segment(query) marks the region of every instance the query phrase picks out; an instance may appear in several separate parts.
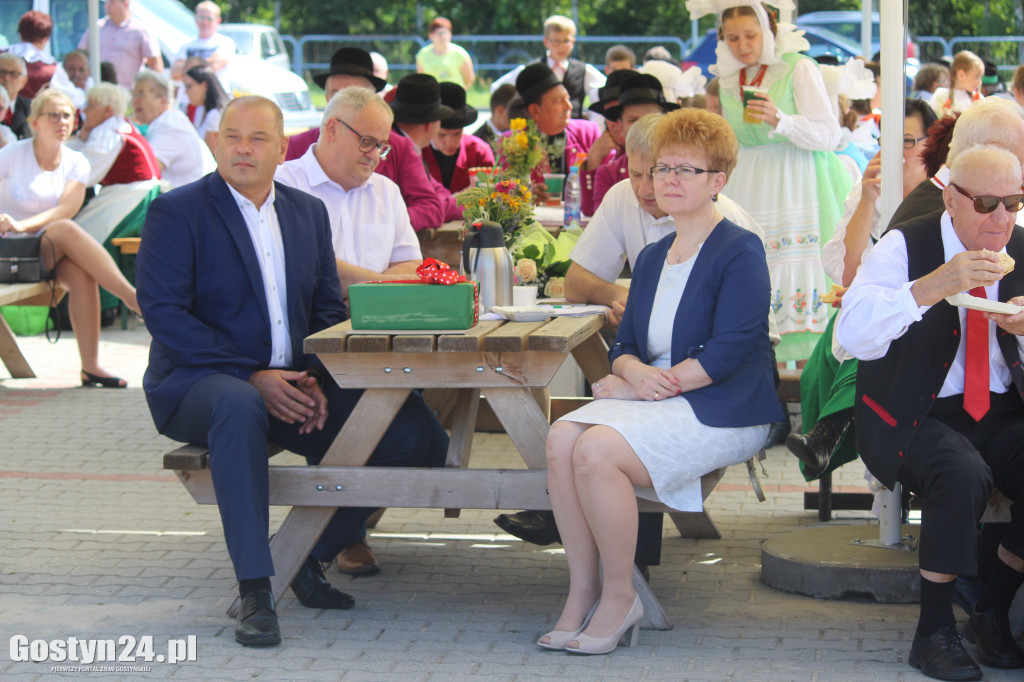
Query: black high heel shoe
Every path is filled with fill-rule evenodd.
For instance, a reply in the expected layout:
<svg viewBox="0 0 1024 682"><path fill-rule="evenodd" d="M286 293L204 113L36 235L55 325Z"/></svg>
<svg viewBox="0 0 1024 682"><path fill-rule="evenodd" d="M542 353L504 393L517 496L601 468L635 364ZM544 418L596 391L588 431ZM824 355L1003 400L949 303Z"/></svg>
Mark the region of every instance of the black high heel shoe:
<svg viewBox="0 0 1024 682"><path fill-rule="evenodd" d="M123 379L115 376L107 377L98 376L81 369L82 380L82 386L87 387L114 388L127 388L127 382Z"/></svg>

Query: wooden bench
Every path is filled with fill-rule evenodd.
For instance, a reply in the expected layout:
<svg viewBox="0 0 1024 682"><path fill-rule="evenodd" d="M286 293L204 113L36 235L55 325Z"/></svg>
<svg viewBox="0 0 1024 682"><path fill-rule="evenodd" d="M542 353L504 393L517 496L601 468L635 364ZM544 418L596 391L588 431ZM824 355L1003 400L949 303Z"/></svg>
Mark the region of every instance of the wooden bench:
<svg viewBox="0 0 1024 682"><path fill-rule="evenodd" d="M125 269L124 257L130 255L137 255L141 241L140 237L121 237L111 239L111 244L118 248L118 267L123 273ZM128 314L123 303L120 304L121 314L121 329L126 331L128 322Z"/></svg>
<svg viewBox="0 0 1024 682"><path fill-rule="evenodd" d="M51 307L61 300L65 293L64 289L55 283L47 282L11 284L0 284L0 306L14 305ZM32 378L36 376L18 346L15 335L4 318L0 315L0 357L13 378Z"/></svg>

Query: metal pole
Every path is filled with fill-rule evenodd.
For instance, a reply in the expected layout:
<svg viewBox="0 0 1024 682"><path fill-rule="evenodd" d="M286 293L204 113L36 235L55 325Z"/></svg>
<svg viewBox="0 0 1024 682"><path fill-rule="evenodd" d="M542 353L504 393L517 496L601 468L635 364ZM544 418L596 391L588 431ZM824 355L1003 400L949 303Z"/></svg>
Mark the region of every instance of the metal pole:
<svg viewBox="0 0 1024 682"><path fill-rule="evenodd" d="M873 4L872 0L862 0L861 48L863 57L869 60L873 58L872 49L872 23Z"/></svg>
<svg viewBox="0 0 1024 682"><path fill-rule="evenodd" d="M90 72L94 83L98 84L101 81L99 33L98 22L99 19L98 0L89 0L88 5L88 45Z"/></svg>
<svg viewBox="0 0 1024 682"><path fill-rule="evenodd" d="M902 166L903 162L902 135L898 133L903 130L904 64L906 52L903 48L906 10L906 0L899 2L892 0L880 4L881 46L882 129L895 132L883 136L881 140L882 164L880 176L886 180L881 184L880 210L882 224L887 224L903 198ZM901 486L897 484L892 491L882 491L882 509L880 517L880 543L884 545L900 545L902 534Z"/></svg>

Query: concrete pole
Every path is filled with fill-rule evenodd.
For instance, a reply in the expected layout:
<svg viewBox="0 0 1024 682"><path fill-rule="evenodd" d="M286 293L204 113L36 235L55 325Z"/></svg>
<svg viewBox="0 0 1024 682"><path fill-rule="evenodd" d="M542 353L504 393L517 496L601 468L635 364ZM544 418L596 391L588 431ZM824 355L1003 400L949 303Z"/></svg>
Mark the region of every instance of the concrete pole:
<svg viewBox="0 0 1024 682"><path fill-rule="evenodd" d="M873 56L871 48L872 44L872 23L873 4L872 0L862 0L861 46L862 54L866 59L870 60Z"/></svg>
<svg viewBox="0 0 1024 682"><path fill-rule="evenodd" d="M882 224L887 224L903 199L902 167L903 163L902 136L904 112L903 100L905 96L904 62L905 58L904 39L906 8L906 1L889 0L880 4L881 44L882 130L891 131L881 137L882 160L881 175L884 180L881 186L880 209ZM892 491L882 491L882 510L880 520L880 542L885 545L899 545L901 541L901 486L897 483Z"/></svg>
<svg viewBox="0 0 1024 682"><path fill-rule="evenodd" d="M98 84L101 80L99 33L98 21L99 19L98 0L89 0L88 3L88 40L89 62L91 75L94 83Z"/></svg>

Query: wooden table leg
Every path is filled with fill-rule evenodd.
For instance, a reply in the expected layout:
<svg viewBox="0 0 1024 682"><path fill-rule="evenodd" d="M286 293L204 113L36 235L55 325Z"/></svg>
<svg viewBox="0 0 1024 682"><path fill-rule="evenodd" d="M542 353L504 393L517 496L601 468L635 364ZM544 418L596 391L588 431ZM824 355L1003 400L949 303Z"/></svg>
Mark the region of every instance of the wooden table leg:
<svg viewBox="0 0 1024 682"><path fill-rule="evenodd" d="M4 317L0 314L0 357L13 378L32 378L36 376L19 348L14 334Z"/></svg>
<svg viewBox="0 0 1024 682"><path fill-rule="evenodd" d="M481 392L478 387L468 389L458 389L452 419L451 435L446 464L450 468L466 468L470 459L473 438L476 424ZM458 518L461 510L457 508L445 508L444 513L445 518Z"/></svg>
<svg viewBox="0 0 1024 682"><path fill-rule="evenodd" d="M546 468L546 439L550 426L529 388L486 388L488 401L529 468L536 469Z"/></svg>
<svg viewBox="0 0 1024 682"><path fill-rule="evenodd" d="M368 460L410 393L410 389L368 389L363 394L321 462L320 466L361 466ZM297 506L292 508L271 542L271 550L275 574L270 579L275 602L279 601L318 540L324 529L336 511L335 507ZM237 598L229 608L228 615L234 617L240 604ZM310 501L314 500L317 492L310 490Z"/></svg>
<svg viewBox="0 0 1024 682"><path fill-rule="evenodd" d="M591 383L597 382L612 371L608 357L608 349L600 333L594 333L573 349L572 354L587 380Z"/></svg>

